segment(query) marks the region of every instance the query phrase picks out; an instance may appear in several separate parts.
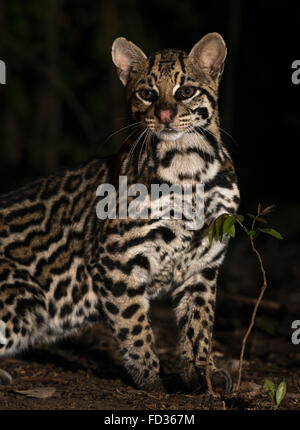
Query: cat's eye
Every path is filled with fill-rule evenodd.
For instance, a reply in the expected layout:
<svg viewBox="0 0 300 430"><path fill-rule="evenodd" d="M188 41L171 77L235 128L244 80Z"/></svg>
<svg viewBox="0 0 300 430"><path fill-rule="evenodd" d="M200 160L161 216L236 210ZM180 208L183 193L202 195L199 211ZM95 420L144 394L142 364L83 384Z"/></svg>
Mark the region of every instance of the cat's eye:
<svg viewBox="0 0 300 430"><path fill-rule="evenodd" d="M192 86L182 86L176 91L175 95L176 99L181 100L187 99L190 98L196 94L197 88Z"/></svg>
<svg viewBox="0 0 300 430"><path fill-rule="evenodd" d="M147 89L142 89L138 91L137 94L140 98L146 101L151 102L155 101L157 98L157 92L153 90Z"/></svg>

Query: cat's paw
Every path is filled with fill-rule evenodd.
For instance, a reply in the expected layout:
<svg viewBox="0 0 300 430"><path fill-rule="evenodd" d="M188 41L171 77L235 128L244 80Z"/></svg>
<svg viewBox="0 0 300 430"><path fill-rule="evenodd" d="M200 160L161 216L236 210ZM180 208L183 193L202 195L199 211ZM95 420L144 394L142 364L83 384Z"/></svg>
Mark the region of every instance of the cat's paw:
<svg viewBox="0 0 300 430"><path fill-rule="evenodd" d="M12 383L12 378L10 374L4 370L2 369L0 369L0 385L8 385Z"/></svg>
<svg viewBox="0 0 300 430"><path fill-rule="evenodd" d="M216 369L212 370L210 376L213 390L216 391L220 390L220 388L223 393L231 393L233 389L233 383L232 378L228 371L222 368L218 369Z"/></svg>
<svg viewBox="0 0 300 430"><path fill-rule="evenodd" d="M205 367L191 367L180 375L182 379L186 390L192 392L204 392L207 388L206 370ZM217 392L229 393L232 392L233 386L232 378L228 372L224 369L218 369L214 368L210 370L210 378L213 390Z"/></svg>

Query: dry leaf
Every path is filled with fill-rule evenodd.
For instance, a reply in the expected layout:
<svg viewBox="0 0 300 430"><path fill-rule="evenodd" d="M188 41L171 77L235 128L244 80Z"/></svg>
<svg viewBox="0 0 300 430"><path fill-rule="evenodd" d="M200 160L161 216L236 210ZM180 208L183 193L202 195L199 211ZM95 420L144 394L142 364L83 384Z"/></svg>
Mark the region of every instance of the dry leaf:
<svg viewBox="0 0 300 430"><path fill-rule="evenodd" d="M248 383L250 387L252 390L253 391L257 391L261 389L262 387L262 385L257 384L253 382L250 382Z"/></svg>
<svg viewBox="0 0 300 430"><path fill-rule="evenodd" d="M31 397L35 398L44 399L51 397L54 393L55 392L55 388L53 387L39 387L35 388L26 390L15 390L16 393L27 396L27 397Z"/></svg>

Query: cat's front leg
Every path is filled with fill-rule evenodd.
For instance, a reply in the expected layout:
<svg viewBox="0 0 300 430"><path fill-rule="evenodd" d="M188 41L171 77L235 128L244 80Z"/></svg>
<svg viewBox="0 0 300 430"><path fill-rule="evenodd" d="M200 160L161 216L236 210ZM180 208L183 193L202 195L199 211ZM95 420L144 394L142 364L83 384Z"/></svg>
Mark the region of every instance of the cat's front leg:
<svg viewBox="0 0 300 430"><path fill-rule="evenodd" d="M148 317L149 307L149 299L147 293L147 286L144 275L137 276L139 269L133 266L122 267L118 265L114 267L106 268L106 274L101 276L101 287L99 288L103 312L110 327L118 343L120 352L126 369L133 379L138 388L148 391L165 391L159 375L160 369L159 359L155 351L153 331Z"/></svg>
<svg viewBox="0 0 300 430"><path fill-rule="evenodd" d="M212 266L204 269L198 273L194 274L183 283L174 288L172 294L172 298L178 325L180 332L180 345L182 361L182 365L181 376L186 387L190 390L195 390L205 383L205 370L209 346L212 336L214 320L216 291L216 280L218 272L218 267ZM232 387L231 377L225 370L217 369L211 356L210 357L210 371L213 385L220 385L226 391L231 391Z"/></svg>

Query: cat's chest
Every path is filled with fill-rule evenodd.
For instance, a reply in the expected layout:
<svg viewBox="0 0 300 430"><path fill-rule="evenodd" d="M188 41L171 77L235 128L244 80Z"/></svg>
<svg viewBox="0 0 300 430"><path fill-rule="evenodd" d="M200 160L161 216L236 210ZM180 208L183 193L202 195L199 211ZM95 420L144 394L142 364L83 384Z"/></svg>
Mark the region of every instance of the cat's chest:
<svg viewBox="0 0 300 430"><path fill-rule="evenodd" d="M161 288L166 289L170 287L174 280L174 275L176 268L181 261L183 268L184 266L183 262L189 254L192 238L195 233L186 230L183 223L178 220L159 220L157 224L153 224L151 230L153 238L151 241L147 241L134 249L130 253L138 253L147 257L149 264L148 294L153 297L159 292ZM137 278L142 274L136 273ZM133 258L128 254L126 258ZM148 233L146 236L152 235Z"/></svg>
<svg viewBox="0 0 300 430"><path fill-rule="evenodd" d="M164 181L183 185L186 184L204 184L212 179L216 174L220 168L220 164L218 159L214 157L209 153L198 148L193 147L183 150L171 149L162 154L158 166L157 172L159 177Z"/></svg>

